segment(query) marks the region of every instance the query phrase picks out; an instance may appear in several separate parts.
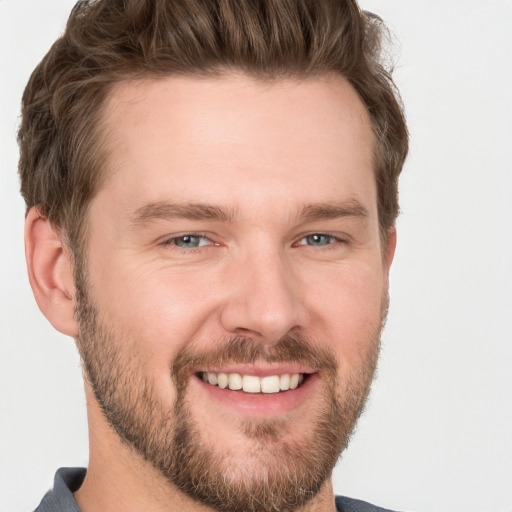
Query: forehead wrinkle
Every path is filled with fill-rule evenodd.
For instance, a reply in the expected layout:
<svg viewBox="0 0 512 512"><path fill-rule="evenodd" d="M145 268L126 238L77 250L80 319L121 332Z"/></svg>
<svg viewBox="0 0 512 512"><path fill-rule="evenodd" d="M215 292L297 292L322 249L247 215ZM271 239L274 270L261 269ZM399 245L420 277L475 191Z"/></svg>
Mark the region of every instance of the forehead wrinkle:
<svg viewBox="0 0 512 512"><path fill-rule="evenodd" d="M129 214L130 224L134 226L144 225L155 220L173 220L177 219L198 220L205 220L223 222L232 222L235 217L235 210L227 209L205 203L176 203L165 201L160 201L147 204L138 208L133 212Z"/></svg>

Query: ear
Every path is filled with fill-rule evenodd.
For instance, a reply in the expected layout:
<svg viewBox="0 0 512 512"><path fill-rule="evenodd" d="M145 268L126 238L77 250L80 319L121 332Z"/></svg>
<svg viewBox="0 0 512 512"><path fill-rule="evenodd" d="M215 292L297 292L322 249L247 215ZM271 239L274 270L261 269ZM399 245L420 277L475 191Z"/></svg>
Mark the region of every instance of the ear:
<svg viewBox="0 0 512 512"><path fill-rule="evenodd" d="M397 242L397 235L395 227L390 227L387 231L387 238L385 242L384 253L384 264L386 273L389 278L390 267L393 261Z"/></svg>
<svg viewBox="0 0 512 512"><path fill-rule="evenodd" d="M26 216L25 229L25 250L29 279L37 304L44 315L57 330L69 336L76 337L78 330L74 315L75 297L75 290L73 276L73 260L68 248L64 245L58 232L42 214L35 208L31 208Z"/></svg>

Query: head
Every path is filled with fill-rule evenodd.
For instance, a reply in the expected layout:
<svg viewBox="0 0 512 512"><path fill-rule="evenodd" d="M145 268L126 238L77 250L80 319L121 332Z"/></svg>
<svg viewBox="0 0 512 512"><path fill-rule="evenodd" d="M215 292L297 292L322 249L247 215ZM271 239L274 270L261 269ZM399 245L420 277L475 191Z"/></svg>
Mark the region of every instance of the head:
<svg viewBox="0 0 512 512"><path fill-rule="evenodd" d="M54 237L52 247L62 246L59 258L47 256L44 275L54 274L67 314L43 304L45 291L35 292L42 309L60 329L76 338L97 408L119 438L180 492L218 510L276 510L297 508L315 496L326 481L362 409L374 373L381 330L387 308L387 276L394 246L394 224L398 211L397 182L407 151L407 131L393 82L380 61L381 22L351 2L123 1L77 3L63 35L35 70L25 91L20 132L22 192L29 208L29 241ZM300 386L288 392L249 395L249 386L273 386L300 373ZM224 373L242 375L247 392L223 389ZM35 241L29 242L29 262L37 252ZM32 270L33 287L38 288L37 270ZM49 229L35 228L37 218Z"/></svg>

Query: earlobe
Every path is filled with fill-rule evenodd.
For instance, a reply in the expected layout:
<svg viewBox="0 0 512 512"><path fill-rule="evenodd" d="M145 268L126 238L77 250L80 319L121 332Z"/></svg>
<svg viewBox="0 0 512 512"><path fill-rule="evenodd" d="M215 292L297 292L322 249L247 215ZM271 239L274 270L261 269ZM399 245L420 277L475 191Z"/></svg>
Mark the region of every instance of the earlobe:
<svg viewBox="0 0 512 512"><path fill-rule="evenodd" d="M63 243L58 233L46 217L41 214L37 208L31 208L27 215L25 225L25 250L29 280L37 303L41 311L55 328L61 332L70 336L76 337L78 330L74 315L75 297L75 290L73 278L73 263L69 250Z"/></svg>

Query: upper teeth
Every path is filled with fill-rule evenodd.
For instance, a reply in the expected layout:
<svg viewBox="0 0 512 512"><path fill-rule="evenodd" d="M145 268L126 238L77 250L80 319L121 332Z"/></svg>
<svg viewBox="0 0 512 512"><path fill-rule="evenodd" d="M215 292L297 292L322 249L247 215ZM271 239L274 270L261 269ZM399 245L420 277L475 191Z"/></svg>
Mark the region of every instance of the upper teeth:
<svg viewBox="0 0 512 512"><path fill-rule="evenodd" d="M299 373L276 375L261 377L250 375L242 375L238 373L217 373L203 372L202 377L203 381L224 388L228 388L232 390L242 390L249 393L266 393L270 394L297 388L299 384L303 381L304 375Z"/></svg>

